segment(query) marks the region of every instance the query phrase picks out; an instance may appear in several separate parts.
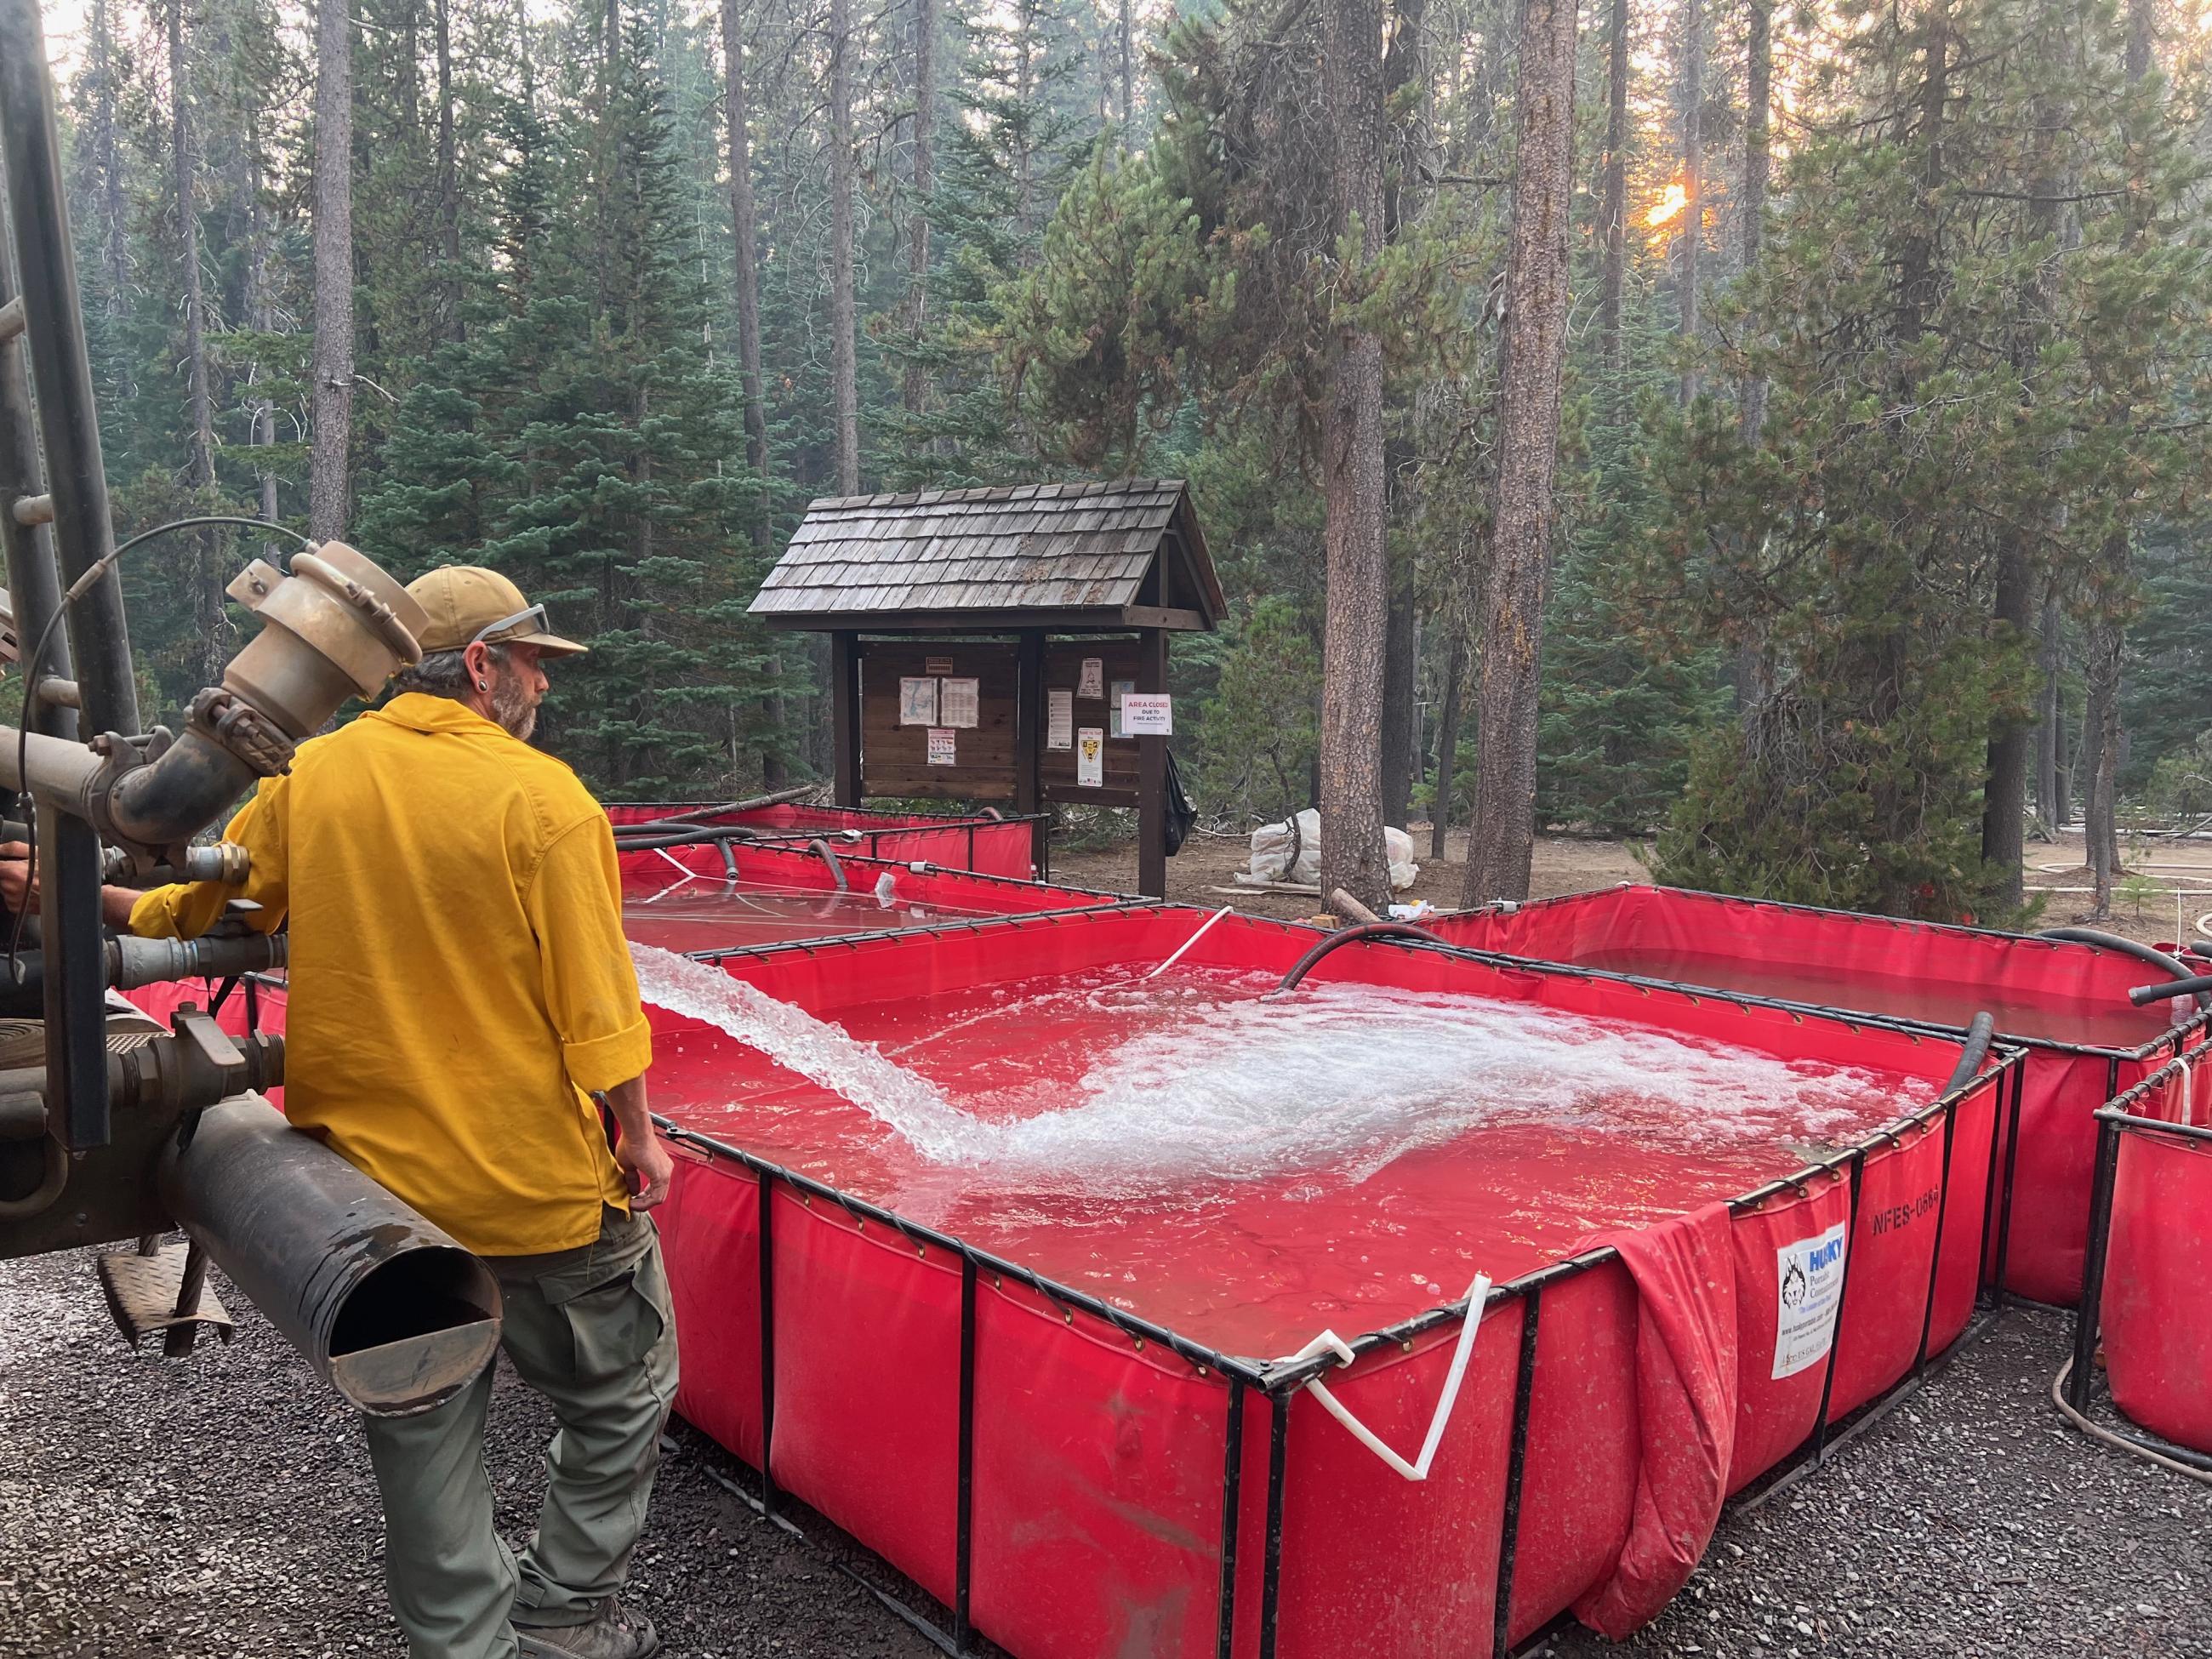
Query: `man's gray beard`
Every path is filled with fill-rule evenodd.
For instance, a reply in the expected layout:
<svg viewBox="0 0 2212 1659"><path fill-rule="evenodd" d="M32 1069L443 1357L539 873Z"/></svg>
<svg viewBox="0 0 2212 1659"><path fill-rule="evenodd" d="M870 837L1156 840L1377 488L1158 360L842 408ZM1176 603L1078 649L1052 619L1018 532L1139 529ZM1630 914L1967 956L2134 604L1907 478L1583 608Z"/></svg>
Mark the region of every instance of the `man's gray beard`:
<svg viewBox="0 0 2212 1659"><path fill-rule="evenodd" d="M504 672L495 678L490 698L494 720L517 739L526 742L534 732L538 711L519 678Z"/></svg>

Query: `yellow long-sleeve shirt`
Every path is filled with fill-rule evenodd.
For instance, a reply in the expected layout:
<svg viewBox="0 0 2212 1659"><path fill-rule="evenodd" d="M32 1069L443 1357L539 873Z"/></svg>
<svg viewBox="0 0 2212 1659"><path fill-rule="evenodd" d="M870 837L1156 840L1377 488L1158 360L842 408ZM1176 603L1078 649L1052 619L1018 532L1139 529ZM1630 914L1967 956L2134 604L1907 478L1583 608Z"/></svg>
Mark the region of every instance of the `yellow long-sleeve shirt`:
<svg viewBox="0 0 2212 1659"><path fill-rule="evenodd" d="M150 890L135 904L130 925L140 935L196 937L237 896L260 904L255 925L270 932L289 917L286 1114L472 1250L496 1256L571 1249L599 1237L604 1203L627 1207L627 1189L587 1095L643 1074L651 1061L650 1036L622 929L617 855L606 816L569 769L451 699L407 693L333 733L301 745L289 775L267 780L225 832L250 854L250 874L240 888L199 883Z"/></svg>

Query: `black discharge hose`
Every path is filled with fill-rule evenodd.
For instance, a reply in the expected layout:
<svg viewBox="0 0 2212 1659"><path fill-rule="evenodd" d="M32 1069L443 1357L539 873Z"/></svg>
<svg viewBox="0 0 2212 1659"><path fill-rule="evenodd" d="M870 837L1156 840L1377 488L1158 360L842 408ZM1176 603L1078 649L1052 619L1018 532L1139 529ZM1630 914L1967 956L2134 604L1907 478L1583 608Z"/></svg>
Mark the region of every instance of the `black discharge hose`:
<svg viewBox="0 0 2212 1659"><path fill-rule="evenodd" d="M1271 998L1281 996L1294 988L1316 964L1334 950L1358 939L1395 939L1413 940L1449 947L1448 943L1432 932L1410 923L1394 921L1376 921L1340 929L1320 939L1288 970L1277 988L1267 994Z"/></svg>
<svg viewBox="0 0 2212 1659"><path fill-rule="evenodd" d="M734 827L710 830L701 827L662 831L657 825L639 826L646 832L635 836L623 834L624 826L617 826L614 831L617 851L625 853L690 845L703 845L754 841L761 838L755 830Z"/></svg>
<svg viewBox="0 0 2212 1659"><path fill-rule="evenodd" d="M2130 992L2130 1000L2138 1006L2161 998L2195 994L2200 1007L2212 1006L2212 976L2198 975L2173 957L2136 941L2094 929L2075 926L2044 930L2038 937L2058 941L2080 943L2117 951L2171 974L2175 984L2136 988Z"/></svg>
<svg viewBox="0 0 2212 1659"><path fill-rule="evenodd" d="M1985 1011L1976 1014L1970 1024L1960 1058L1943 1091L1948 1095L1961 1088L1978 1074L1987 1058L1994 1034L1993 1016Z"/></svg>
<svg viewBox="0 0 2212 1659"><path fill-rule="evenodd" d="M2156 1001L2185 995L2196 995L2203 1006L2208 993L2212 993L2212 975L2191 975L2170 983L2133 988L2129 993L2130 1001L2139 1006Z"/></svg>
<svg viewBox="0 0 2212 1659"><path fill-rule="evenodd" d="M808 843L809 848L818 854L829 867L839 892L849 891L848 879L835 852L825 839L817 836Z"/></svg>

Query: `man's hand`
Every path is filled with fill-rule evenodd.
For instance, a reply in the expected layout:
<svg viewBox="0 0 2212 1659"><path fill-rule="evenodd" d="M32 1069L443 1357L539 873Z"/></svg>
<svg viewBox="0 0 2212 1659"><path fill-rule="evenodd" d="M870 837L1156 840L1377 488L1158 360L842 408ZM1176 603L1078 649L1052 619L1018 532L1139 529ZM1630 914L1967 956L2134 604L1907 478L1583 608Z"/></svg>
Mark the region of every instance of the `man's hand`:
<svg viewBox="0 0 2212 1659"><path fill-rule="evenodd" d="M37 913L36 890L32 882L29 861L32 848L26 842L0 842L0 902L11 913L24 914L27 897L30 914Z"/></svg>
<svg viewBox="0 0 2212 1659"><path fill-rule="evenodd" d="M631 1189L630 1208L635 1213L655 1208L665 1199L673 1176L674 1161L659 1139L651 1121L644 1076L641 1076L605 1091L602 1098L617 1120L621 1137L615 1152L616 1161L625 1174Z"/></svg>
<svg viewBox="0 0 2212 1659"><path fill-rule="evenodd" d="M615 1152L616 1161L629 1178L631 1191L630 1208L634 1213L655 1208L666 1198L673 1176L674 1161L656 1134L649 1129L644 1137L635 1139L625 1130Z"/></svg>

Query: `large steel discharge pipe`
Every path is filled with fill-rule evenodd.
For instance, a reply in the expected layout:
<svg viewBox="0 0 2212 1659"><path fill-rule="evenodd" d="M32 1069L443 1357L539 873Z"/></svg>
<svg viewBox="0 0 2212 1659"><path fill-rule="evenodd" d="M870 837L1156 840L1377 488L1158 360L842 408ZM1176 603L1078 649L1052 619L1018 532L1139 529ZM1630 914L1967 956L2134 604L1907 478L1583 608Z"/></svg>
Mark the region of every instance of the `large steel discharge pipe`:
<svg viewBox="0 0 2212 1659"><path fill-rule="evenodd" d="M373 696L398 667L420 659L416 637L428 620L404 588L371 561L341 543L294 555L289 575L257 559L230 585L229 594L259 617L264 626L224 671L222 686L204 690L194 702L187 731L166 749L143 753L115 734L101 734L93 748L51 736L0 728L0 784L28 790L58 810L92 822L105 838L150 854L167 854L214 820L259 779L284 771L295 745L319 730L349 697Z"/></svg>
<svg viewBox="0 0 2212 1659"><path fill-rule="evenodd" d="M498 1282L482 1261L318 1139L291 1127L266 1100L249 1094L227 1099L202 1113L190 1133L170 1138L157 1176L161 1200L191 1237L347 1400L370 1415L405 1416L432 1409L466 1387L492 1359L501 1332Z"/></svg>

